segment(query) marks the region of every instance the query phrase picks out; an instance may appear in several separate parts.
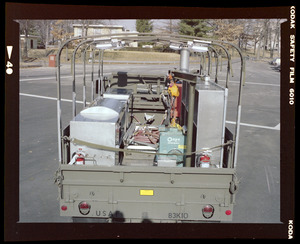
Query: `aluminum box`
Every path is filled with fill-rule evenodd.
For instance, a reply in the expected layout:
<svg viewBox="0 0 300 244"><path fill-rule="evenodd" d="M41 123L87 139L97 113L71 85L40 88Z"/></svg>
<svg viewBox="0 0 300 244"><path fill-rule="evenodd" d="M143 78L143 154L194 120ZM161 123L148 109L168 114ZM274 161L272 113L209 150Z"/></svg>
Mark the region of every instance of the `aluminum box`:
<svg viewBox="0 0 300 244"><path fill-rule="evenodd" d="M70 121L70 137L73 138L91 143L118 148L123 134L126 129L125 123L127 114L126 111L126 100L107 98L103 98L98 101L95 106L87 108L79 113L74 119ZM85 151L87 158L93 158L85 161L85 165L98 165L111 166L119 163L119 153L117 152L106 151L92 148L82 145L71 143L70 150L70 159L77 150Z"/></svg>
<svg viewBox="0 0 300 244"><path fill-rule="evenodd" d="M196 151L217 146L224 143L225 123L227 100L227 89L220 86L214 83L210 82L201 82L196 85L196 92L195 96L196 98L194 110L194 123L196 126ZM219 165L222 158L221 156L223 152L221 147L212 151L212 163Z"/></svg>

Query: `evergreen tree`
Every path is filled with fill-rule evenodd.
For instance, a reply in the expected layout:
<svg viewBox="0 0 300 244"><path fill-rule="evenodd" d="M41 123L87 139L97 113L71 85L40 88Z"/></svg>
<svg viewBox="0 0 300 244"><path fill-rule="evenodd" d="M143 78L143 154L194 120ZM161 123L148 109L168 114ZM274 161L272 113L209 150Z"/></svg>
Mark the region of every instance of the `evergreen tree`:
<svg viewBox="0 0 300 244"><path fill-rule="evenodd" d="M136 22L136 30L141 33L145 33L152 32L153 28L153 24L151 20L147 19L137 19Z"/></svg>
<svg viewBox="0 0 300 244"><path fill-rule="evenodd" d="M200 37L206 37L207 33L211 30L211 27L207 25L206 20L202 19L181 19L179 23L179 34L186 35L188 35Z"/></svg>

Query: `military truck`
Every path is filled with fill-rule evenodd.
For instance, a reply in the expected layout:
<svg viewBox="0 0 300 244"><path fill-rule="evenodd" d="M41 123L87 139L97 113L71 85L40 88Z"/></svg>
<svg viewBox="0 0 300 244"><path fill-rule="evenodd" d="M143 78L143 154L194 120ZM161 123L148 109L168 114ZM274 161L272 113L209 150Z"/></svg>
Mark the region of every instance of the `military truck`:
<svg viewBox="0 0 300 244"><path fill-rule="evenodd" d="M196 37L170 34L132 33L120 33L116 34L75 37L62 44L57 54L57 111L59 167L55 174L55 181L58 187L61 216L73 217L74 222L208 222L232 221L235 201L239 181L236 172L241 110L241 97L245 67L244 58L239 48L227 42ZM104 73L104 51L125 48L133 42L153 43L180 55L179 67L165 71L165 75L157 74L140 74L138 69L134 72L119 71L110 73ZM71 62L72 78L72 118L63 127L62 98L62 86L67 81L62 81L61 72L61 57L64 49L71 44L75 46ZM239 90L237 95L235 128L230 130L226 125L229 76L232 71L230 49L234 49L239 53L241 67ZM226 76L223 87L218 80L218 72L224 60L227 65ZM81 111L77 114L77 90L78 84L82 85L80 92L83 106ZM199 58L198 68L193 70L189 67L191 56ZM83 74L78 78L75 71L77 65L82 65ZM80 49L83 62L75 62ZM214 78L210 76L215 65ZM92 73L87 74L87 64Z"/></svg>

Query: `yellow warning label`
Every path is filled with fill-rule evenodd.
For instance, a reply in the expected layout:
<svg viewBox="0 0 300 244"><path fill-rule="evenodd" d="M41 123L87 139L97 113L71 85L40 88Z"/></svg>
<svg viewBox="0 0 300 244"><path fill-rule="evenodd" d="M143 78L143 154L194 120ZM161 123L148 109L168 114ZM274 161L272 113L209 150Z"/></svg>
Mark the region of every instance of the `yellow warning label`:
<svg viewBox="0 0 300 244"><path fill-rule="evenodd" d="M178 149L186 149L186 145L178 145Z"/></svg>
<svg viewBox="0 0 300 244"><path fill-rule="evenodd" d="M140 190L140 195L143 196L153 196L154 195L154 191L152 190Z"/></svg>

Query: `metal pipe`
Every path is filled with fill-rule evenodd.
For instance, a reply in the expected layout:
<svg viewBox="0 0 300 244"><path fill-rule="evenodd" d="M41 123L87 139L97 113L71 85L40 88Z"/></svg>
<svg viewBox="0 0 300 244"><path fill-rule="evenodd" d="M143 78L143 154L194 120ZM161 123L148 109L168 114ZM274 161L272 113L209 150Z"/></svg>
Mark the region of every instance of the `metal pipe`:
<svg viewBox="0 0 300 244"><path fill-rule="evenodd" d="M90 46L86 46L88 47L85 47L83 54L83 110L86 106L86 54L87 48Z"/></svg>
<svg viewBox="0 0 300 244"><path fill-rule="evenodd" d="M243 57L240 52L241 57L242 67L240 73L240 82L239 89L238 106L238 111L236 121L236 128L234 140L235 141L234 154L234 161L233 168L235 168L237 164L237 157L239 141L240 128L241 112L241 105L242 91L244 76L245 76L244 69L244 57Z"/></svg>
<svg viewBox="0 0 300 244"><path fill-rule="evenodd" d="M84 67L83 72L83 108L87 107L86 106L86 52L89 47L96 42L90 42L85 48L83 54L83 63ZM93 91L94 83L93 79L94 67L94 50L92 47L92 53L91 52L90 55L91 58L91 53L92 55L92 64L91 81L92 81L91 88L91 103L94 99L94 95Z"/></svg>
<svg viewBox="0 0 300 244"><path fill-rule="evenodd" d="M104 50L100 50L99 48L99 52L98 67L98 96L103 96L104 89L103 78L103 56Z"/></svg>
<svg viewBox="0 0 300 244"><path fill-rule="evenodd" d="M191 167L192 155L191 156L192 149L193 129L193 117L194 111L195 91L195 83L189 83L189 99L188 108L189 112L188 114L187 135L187 144L186 151L188 155L186 157L185 166L187 167ZM180 71L185 72L189 72L189 61L190 51L187 47L183 47L180 52Z"/></svg>
<svg viewBox="0 0 300 244"><path fill-rule="evenodd" d="M61 142L62 138L61 137L62 133L62 129L61 110L61 92L60 85L61 87L60 74L60 56L62 49L58 51L57 60L57 98L57 121L58 139L58 159L61 164L62 158L62 153Z"/></svg>
<svg viewBox="0 0 300 244"><path fill-rule="evenodd" d="M94 48L92 48L92 64L91 79L91 103L94 99L94 59L95 57L94 52Z"/></svg>
<svg viewBox="0 0 300 244"><path fill-rule="evenodd" d="M193 121L195 97L195 89L196 83L193 83L189 82L189 92L188 111L188 119L187 130L186 147L186 151L187 155L186 158L186 162L185 166L187 167L191 167L192 157L191 152L192 154L193 136Z"/></svg>
<svg viewBox="0 0 300 244"><path fill-rule="evenodd" d="M203 57L203 71L207 70L206 69L206 55L204 52ZM203 74L204 74L204 73L203 72Z"/></svg>
<svg viewBox="0 0 300 244"><path fill-rule="evenodd" d="M232 77L234 77L233 68L232 68L231 55L230 58L230 72Z"/></svg>
<svg viewBox="0 0 300 244"><path fill-rule="evenodd" d="M240 56L241 60L240 78L239 91L238 100L237 111L236 122L234 138L235 145L234 145L232 153L233 155L233 163L232 167L235 168L237 164L237 157L239 140L240 128L241 112L241 108L242 88L243 84L244 86L245 78L245 62L244 57L242 54L241 50L234 44L226 42L222 42L230 45L234 48L236 49ZM231 70L227 71L226 84L226 89L227 87L227 82L229 71ZM231 57L229 61L228 59L229 66L230 64L229 70L231 67Z"/></svg>
<svg viewBox="0 0 300 244"><path fill-rule="evenodd" d="M242 69L244 70L242 71L244 75L243 76L242 83L244 87L245 84L245 76L246 70L246 66L244 63ZM245 58L244 61L245 63Z"/></svg>
<svg viewBox="0 0 300 244"><path fill-rule="evenodd" d="M97 81L98 89L98 96L100 96L100 76L101 62L101 51L99 48L99 51L98 56L99 54L98 59L99 57L98 62L98 77Z"/></svg>
<svg viewBox="0 0 300 244"><path fill-rule="evenodd" d="M57 122L58 148L58 160L60 164L62 161L62 137L61 139L62 132L62 128L61 109L61 85L60 72L60 68L61 64L60 59L63 48L71 41L79 39L79 37L76 37L72 38L63 43L58 50L56 58L57 68L57 73L56 71L57 79Z"/></svg>
<svg viewBox="0 0 300 244"><path fill-rule="evenodd" d="M208 58L208 73L207 71L208 76L210 76L211 68L211 55L209 51L207 52Z"/></svg>
<svg viewBox="0 0 300 244"><path fill-rule="evenodd" d="M230 55L227 50L224 46L218 43L213 43L213 44L222 48L226 54L227 58L227 69L226 78L225 87L228 88L229 79L230 67ZM222 67L222 53L221 55L221 69Z"/></svg>
<svg viewBox="0 0 300 244"><path fill-rule="evenodd" d="M219 56L217 52L216 55L216 69L215 73L216 71L215 76L215 83L218 83L218 72L219 60Z"/></svg>
<svg viewBox="0 0 300 244"><path fill-rule="evenodd" d="M72 66L72 117L74 118L76 114L76 92L75 75L75 61L76 53L80 46L79 44L74 50L73 52L72 61L71 68Z"/></svg>
<svg viewBox="0 0 300 244"><path fill-rule="evenodd" d="M200 53L199 57L200 57L199 71L199 75L202 75L202 63L203 57L203 53Z"/></svg>
<svg viewBox="0 0 300 244"><path fill-rule="evenodd" d="M234 153L234 157L233 168L235 168L237 164L237 157L239 141L240 127L241 111L241 105L238 105L238 110L236 122L236 127L234 140L235 142Z"/></svg>
<svg viewBox="0 0 300 244"><path fill-rule="evenodd" d="M228 88L225 88L224 101L223 117L222 130L222 135L221 144L224 144L225 142L225 130L226 118L227 110L228 94ZM221 152L220 163L219 167L222 168L223 166L223 157L224 147L221 147Z"/></svg>
<svg viewBox="0 0 300 244"><path fill-rule="evenodd" d="M240 129L241 111L242 93L242 88L244 84L245 80L245 60L240 49L235 45L231 43L227 43L230 45L235 48L238 52L240 56L241 60L240 79L239 89L238 102L237 111L238 109L236 120L235 134L234 137L235 144L233 153L234 157L233 168L235 168L237 164L237 158L239 139Z"/></svg>
<svg viewBox="0 0 300 244"><path fill-rule="evenodd" d="M92 41L89 39L87 40L85 40L79 43L77 47L75 48L73 52L72 65L73 69L72 70L72 75L73 79L72 86L72 116L75 117L76 115L76 92L75 75L75 63L76 53L79 48L80 47L84 44Z"/></svg>
<svg viewBox="0 0 300 244"><path fill-rule="evenodd" d="M227 70L226 79L226 83L225 87L228 88L229 76L231 62L230 61L230 55L227 50L223 45L219 43L215 43L215 41L211 43L208 47L212 48L214 50L212 46L213 45L214 45L218 46L222 48L226 54L227 58ZM206 68L206 59L204 54L203 53L204 57L204 61L203 65L205 71ZM210 39L204 38L200 38L204 40L208 40ZM222 64L221 62L221 66L222 68ZM196 38L198 37L193 37ZM200 42L202 41L197 41ZM222 59L222 56L221 57ZM201 67L201 64L200 65Z"/></svg>
<svg viewBox="0 0 300 244"><path fill-rule="evenodd" d="M101 68L100 83L101 87L100 88L100 93L101 97L103 97L104 89L104 83L103 68L103 62L104 54L104 50L101 50Z"/></svg>
<svg viewBox="0 0 300 244"><path fill-rule="evenodd" d="M183 72L189 72L189 61L190 51L187 47L183 47L180 52L180 70Z"/></svg>
<svg viewBox="0 0 300 244"><path fill-rule="evenodd" d="M219 55L214 47L210 46L208 47L211 48L215 54L216 55L215 58L216 69L215 72L215 83L218 83L218 71L219 59Z"/></svg>

